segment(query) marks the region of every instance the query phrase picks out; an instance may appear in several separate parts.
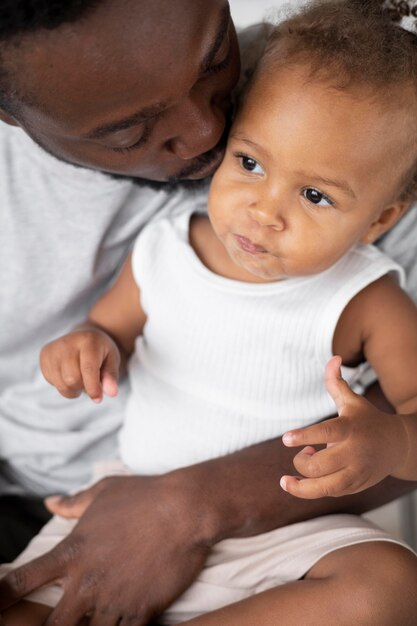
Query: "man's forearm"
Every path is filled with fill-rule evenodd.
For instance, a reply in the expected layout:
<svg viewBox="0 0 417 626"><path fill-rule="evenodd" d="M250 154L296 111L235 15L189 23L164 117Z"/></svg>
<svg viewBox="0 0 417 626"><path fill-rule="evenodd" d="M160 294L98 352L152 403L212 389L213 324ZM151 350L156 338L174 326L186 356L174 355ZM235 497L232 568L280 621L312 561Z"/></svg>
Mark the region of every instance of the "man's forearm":
<svg viewBox="0 0 417 626"><path fill-rule="evenodd" d="M250 536L266 532L279 527L327 514L340 513L360 514L373 509L410 492L417 487L417 482L406 481L390 478L367 490L350 496L312 500L299 499L284 492L279 485L279 479L284 474L293 473L292 459L295 451L286 449L280 438L259 444L222 458L206 462L178 472L178 479L193 483L196 504L199 508L202 522L206 525L205 536L208 543L215 543L226 538Z"/></svg>
<svg viewBox="0 0 417 626"><path fill-rule="evenodd" d="M283 491L279 484L280 477L285 474L294 474L294 469L292 461L297 450L286 448L279 437L250 447L227 456L212 460L175 472L177 479L191 485L197 507L201 514L200 518L205 525L205 536L208 542L213 543L225 538L240 537L254 535L297 522L327 514L340 513L360 514L373 509L410 492L417 487L417 482L403 481L391 477L366 491L344 497L307 500L296 498ZM381 396L372 397L372 393L369 398L386 410L387 406Z"/></svg>

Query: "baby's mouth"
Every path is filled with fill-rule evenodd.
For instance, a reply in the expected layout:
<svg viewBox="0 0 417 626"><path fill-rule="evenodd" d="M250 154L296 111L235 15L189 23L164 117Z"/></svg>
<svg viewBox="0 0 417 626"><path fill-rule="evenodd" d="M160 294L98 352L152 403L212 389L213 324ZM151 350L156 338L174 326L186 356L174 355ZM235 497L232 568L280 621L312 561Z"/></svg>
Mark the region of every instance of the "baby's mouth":
<svg viewBox="0 0 417 626"><path fill-rule="evenodd" d="M235 235L235 239L242 250L251 254L258 254L267 253L267 250L262 246L253 242L248 238L241 235Z"/></svg>

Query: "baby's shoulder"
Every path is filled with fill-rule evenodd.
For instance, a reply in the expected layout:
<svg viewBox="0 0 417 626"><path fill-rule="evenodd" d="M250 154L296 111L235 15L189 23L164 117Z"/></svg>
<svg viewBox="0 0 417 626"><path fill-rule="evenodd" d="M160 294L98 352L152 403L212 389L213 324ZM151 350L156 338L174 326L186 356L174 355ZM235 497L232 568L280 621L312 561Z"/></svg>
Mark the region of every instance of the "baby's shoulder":
<svg viewBox="0 0 417 626"><path fill-rule="evenodd" d="M393 325L399 326L408 324L410 316L417 320L417 310L413 302L399 284L395 277L391 274L385 274L361 289L348 303L341 314L334 333L333 346L334 354L340 354L346 362L353 361L363 354L364 345L370 338L382 337L390 332Z"/></svg>

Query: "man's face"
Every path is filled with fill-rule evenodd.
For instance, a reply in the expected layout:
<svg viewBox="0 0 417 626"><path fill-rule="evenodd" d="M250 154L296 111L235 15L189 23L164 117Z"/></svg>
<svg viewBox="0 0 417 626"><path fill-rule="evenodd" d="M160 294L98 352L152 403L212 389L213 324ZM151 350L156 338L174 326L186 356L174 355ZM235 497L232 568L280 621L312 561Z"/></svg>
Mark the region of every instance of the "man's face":
<svg viewBox="0 0 417 626"><path fill-rule="evenodd" d="M240 68L238 45L227 0L108 0L81 20L54 30L32 35L14 51L12 65L19 91L28 99L19 112L19 125L45 149L58 157L76 164L112 173L158 181L202 178L211 173L220 162L223 151L218 145L224 134L230 109L229 96L238 79Z"/></svg>

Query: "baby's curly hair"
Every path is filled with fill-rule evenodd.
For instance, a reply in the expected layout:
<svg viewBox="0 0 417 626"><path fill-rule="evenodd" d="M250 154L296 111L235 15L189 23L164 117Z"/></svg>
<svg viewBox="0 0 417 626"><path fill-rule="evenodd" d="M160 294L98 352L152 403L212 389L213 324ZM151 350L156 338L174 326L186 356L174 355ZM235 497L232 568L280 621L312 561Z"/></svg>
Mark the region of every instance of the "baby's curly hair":
<svg viewBox="0 0 417 626"><path fill-rule="evenodd" d="M341 91L365 88L381 99L399 99L408 94L407 104L417 120L417 25L415 34L400 28L398 22L402 17L405 5L409 8L408 3L395 0L383 3L379 0L318 0L274 27L264 56L259 66L261 73L263 68L301 66L307 68L309 81L322 81ZM413 168L404 174L401 196L407 199L417 199L417 128L416 124L415 152L416 156Z"/></svg>

